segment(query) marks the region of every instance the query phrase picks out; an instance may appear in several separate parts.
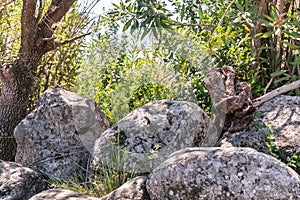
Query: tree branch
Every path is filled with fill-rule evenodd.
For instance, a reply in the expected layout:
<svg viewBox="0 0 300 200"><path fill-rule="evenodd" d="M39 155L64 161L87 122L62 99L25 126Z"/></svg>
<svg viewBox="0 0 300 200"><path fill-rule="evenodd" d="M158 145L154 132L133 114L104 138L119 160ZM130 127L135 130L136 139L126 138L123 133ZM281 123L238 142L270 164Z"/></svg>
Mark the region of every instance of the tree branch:
<svg viewBox="0 0 300 200"><path fill-rule="evenodd" d="M39 53L43 55L44 54L49 51L53 50L57 47L55 47L56 44L53 37L54 29L53 25L61 20L62 17L65 16L68 11L75 1L76 0L52 0L52 1L46 13L42 19L38 26L38 35L37 48L40 49Z"/></svg>
<svg viewBox="0 0 300 200"><path fill-rule="evenodd" d="M172 25L180 26L193 27L215 27L215 25L209 24L193 24L185 23L181 23L177 22L179 23L175 22L174 23L168 22L166 22L167 24Z"/></svg>
<svg viewBox="0 0 300 200"><path fill-rule="evenodd" d="M236 0L232 0L230 4L229 4L221 18L218 23L215 27L215 28L212 33L211 35L211 39L213 35L218 27L219 26L222 24L225 17L229 11L229 10L233 4L233 2L234 4Z"/></svg>
<svg viewBox="0 0 300 200"><path fill-rule="evenodd" d="M253 106L256 107L260 106L262 104L267 101L268 101L273 98L281 94L283 94L292 90L294 90L298 88L300 88L300 80L293 82L287 85L285 85L274 90L260 97L253 100Z"/></svg>
<svg viewBox="0 0 300 200"><path fill-rule="evenodd" d="M32 47L33 49L34 43L31 41L34 41L36 37L36 27L37 21L35 17L35 12L36 8L37 0L23 0L23 4L21 22L21 45L20 52L22 56L25 52L31 51Z"/></svg>
<svg viewBox="0 0 300 200"><path fill-rule="evenodd" d="M74 41L82 38L86 36L91 34L91 32L85 34L69 39L70 40L66 40L62 42L56 42L55 44L56 48L63 45L74 42Z"/></svg>
<svg viewBox="0 0 300 200"><path fill-rule="evenodd" d="M51 4L45 15L42 20L39 26L42 30L43 33L47 35L43 36L46 38L50 38L52 36L53 32L53 27L52 29L53 24L54 24L60 21L61 19L67 12L73 4L76 1L74 0L52 0Z"/></svg>

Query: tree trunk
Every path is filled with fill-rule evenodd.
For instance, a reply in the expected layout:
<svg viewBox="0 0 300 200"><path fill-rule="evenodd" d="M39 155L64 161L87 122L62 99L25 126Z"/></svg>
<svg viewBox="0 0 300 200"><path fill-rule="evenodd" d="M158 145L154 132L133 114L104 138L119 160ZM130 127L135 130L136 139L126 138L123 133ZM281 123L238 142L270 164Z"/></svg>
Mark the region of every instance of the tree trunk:
<svg viewBox="0 0 300 200"><path fill-rule="evenodd" d="M1 75L2 82L2 86L0 100L0 159L5 160L14 161L16 150L16 144L15 140L13 136L13 131L17 124L26 116L28 99L32 88L33 81L32 77L28 71L30 65L35 63L26 63L18 59L13 65L7 66L0 71Z"/></svg>
<svg viewBox="0 0 300 200"><path fill-rule="evenodd" d="M38 62L44 54L56 48L69 42L70 41L59 42L55 42L53 37L54 29L53 30L54 24L58 23L76 0L52 0L48 10L44 13L44 3L40 0L38 5L36 0L23 0L22 14L21 19L21 43L18 58L12 65L0 66L0 77L2 81L2 84L0 100L0 160L5 160L14 161L16 152L16 143L13 134L13 130L26 115L28 102L33 90L34 81Z"/></svg>

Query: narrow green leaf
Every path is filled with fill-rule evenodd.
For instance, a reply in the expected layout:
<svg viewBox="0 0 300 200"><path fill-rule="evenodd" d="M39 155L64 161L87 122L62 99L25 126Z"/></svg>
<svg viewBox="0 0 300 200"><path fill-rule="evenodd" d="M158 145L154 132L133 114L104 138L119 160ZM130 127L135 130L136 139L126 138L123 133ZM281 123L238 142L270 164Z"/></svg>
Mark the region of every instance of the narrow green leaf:
<svg viewBox="0 0 300 200"><path fill-rule="evenodd" d="M144 28L144 31L141 37L142 40L147 34L148 34L151 29L147 28Z"/></svg>
<svg viewBox="0 0 300 200"><path fill-rule="evenodd" d="M131 34L135 31L135 30L139 28L139 22L136 18L134 21L134 23L131 28L131 32L130 30Z"/></svg>
<svg viewBox="0 0 300 200"><path fill-rule="evenodd" d="M276 20L267 15L265 15L263 16L271 22L274 22Z"/></svg>
<svg viewBox="0 0 300 200"><path fill-rule="evenodd" d="M124 32L128 29L131 24L133 20L134 19L131 19L127 21L123 28L123 32Z"/></svg>
<svg viewBox="0 0 300 200"><path fill-rule="evenodd" d="M185 5L183 5L181 10L180 17L181 21L183 21L184 15L186 11Z"/></svg>
<svg viewBox="0 0 300 200"><path fill-rule="evenodd" d="M237 2L235 4L238 9L240 12L244 12L244 10L242 6Z"/></svg>
<svg viewBox="0 0 300 200"><path fill-rule="evenodd" d="M151 16L146 19L141 23L141 27L145 27L153 20L153 16Z"/></svg>
<svg viewBox="0 0 300 200"><path fill-rule="evenodd" d="M125 10L125 5L122 1L120 4L120 8L123 10Z"/></svg>
<svg viewBox="0 0 300 200"><path fill-rule="evenodd" d="M120 9L120 8L117 4L113 3L112 4L115 8Z"/></svg>
<svg viewBox="0 0 300 200"><path fill-rule="evenodd" d="M300 64L300 56L297 56L294 60L294 61L289 64L296 65Z"/></svg>
<svg viewBox="0 0 300 200"><path fill-rule="evenodd" d="M300 46L297 46L289 42L285 41L285 44L293 50L297 50L300 49Z"/></svg>
<svg viewBox="0 0 300 200"><path fill-rule="evenodd" d="M199 18L202 19L203 17L203 11L201 6L199 6L198 11Z"/></svg>
<svg viewBox="0 0 300 200"><path fill-rule="evenodd" d="M161 27L161 23L160 16L156 16L155 19L156 24L155 22L156 26L156 27L160 28Z"/></svg>
<svg viewBox="0 0 300 200"><path fill-rule="evenodd" d="M277 71L279 72L274 72L269 75L272 77L276 77L281 75L285 73L284 71Z"/></svg>
<svg viewBox="0 0 300 200"><path fill-rule="evenodd" d="M291 37L295 39L299 39L300 38L300 34L296 32L284 31L284 33Z"/></svg>
<svg viewBox="0 0 300 200"><path fill-rule="evenodd" d="M263 38L268 38L275 33L273 32L275 31L270 31L263 33L264 34L260 37Z"/></svg>
<svg viewBox="0 0 300 200"><path fill-rule="evenodd" d="M282 77L282 78L275 80L274 83L280 83L280 82L288 80L288 77Z"/></svg>
<svg viewBox="0 0 300 200"><path fill-rule="evenodd" d="M262 24L264 26L269 27L273 27L273 24L270 22L266 20L262 19L258 19Z"/></svg>

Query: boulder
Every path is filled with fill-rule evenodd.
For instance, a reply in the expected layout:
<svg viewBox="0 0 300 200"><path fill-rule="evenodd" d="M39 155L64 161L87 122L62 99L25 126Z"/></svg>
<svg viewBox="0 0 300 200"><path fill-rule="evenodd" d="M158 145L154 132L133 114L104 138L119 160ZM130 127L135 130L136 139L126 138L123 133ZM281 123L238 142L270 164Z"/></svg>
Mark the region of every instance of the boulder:
<svg viewBox="0 0 300 200"><path fill-rule="evenodd" d="M146 182L147 178L145 177L139 176L127 182L115 190L108 194L102 197L101 200L151 200L146 190Z"/></svg>
<svg viewBox="0 0 300 200"><path fill-rule="evenodd" d="M151 170L168 157L172 153L177 150L187 147L199 146L201 142L206 135L210 120L203 110L197 104L183 101L183 102L167 100L160 100L151 102L134 110L110 128L106 130L96 142L93 157L93 168L96 169L100 166L104 165L119 169L120 165L127 167L122 171L133 171L139 173L151 172Z"/></svg>
<svg viewBox="0 0 300 200"><path fill-rule="evenodd" d="M41 175L29 168L21 166L20 164L10 162L0 161L0 200L27 200L32 196L46 189L46 184L43 180Z"/></svg>
<svg viewBox="0 0 300 200"><path fill-rule="evenodd" d="M212 147L210 148L196 147L183 149L174 153L163 163L154 169L146 183L146 187L151 199L156 200L165 199L163 200L174 199L180 200L193 199L237 199L246 200L250 199L254 200L267 199L299 199L300 195L300 178L296 172L274 158L250 148L238 148L234 147L228 148Z"/></svg>
<svg viewBox="0 0 300 200"><path fill-rule="evenodd" d="M69 200L83 200L81 199L88 200L100 200L100 198L93 197L65 189L50 189L52 190L47 190L40 193L36 195L29 199L30 200Z"/></svg>
<svg viewBox="0 0 300 200"><path fill-rule="evenodd" d="M268 144L269 144L270 140L268 138L268 127L258 118L257 118L243 131L241 131L233 133L225 133L223 137L220 141L218 145L218 146L227 147L249 147L266 154L271 155Z"/></svg>
<svg viewBox="0 0 300 200"><path fill-rule="evenodd" d="M296 155L300 156L300 97L292 96L287 96L281 95L265 103L259 107L256 118L248 128L243 131L230 134L225 134L225 137L221 140L220 145L229 145L237 147L250 147L267 154L274 153L278 154L280 159L284 161L289 157ZM273 151L279 151L277 152L270 152L268 145L273 145Z"/></svg>
<svg viewBox="0 0 300 200"><path fill-rule="evenodd" d="M17 143L17 150L16 161L23 165L31 167L38 170L51 178L63 179L76 172L77 173L87 167L87 161L93 148L95 141L108 126L108 122L105 116L97 106L95 102L82 97L74 93L61 89L58 88L45 91L39 100L35 109L21 121L15 129L14 133Z"/></svg>

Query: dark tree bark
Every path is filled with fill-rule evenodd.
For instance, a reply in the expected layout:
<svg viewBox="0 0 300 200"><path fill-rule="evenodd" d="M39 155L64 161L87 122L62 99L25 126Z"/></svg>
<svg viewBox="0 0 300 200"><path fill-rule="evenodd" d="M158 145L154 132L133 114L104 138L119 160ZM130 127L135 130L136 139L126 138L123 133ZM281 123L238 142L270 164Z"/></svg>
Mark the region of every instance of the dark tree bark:
<svg viewBox="0 0 300 200"><path fill-rule="evenodd" d="M23 4L21 22L21 43L18 58L9 65L1 66L0 71L0 77L2 81L2 84L0 100L0 159L4 160L15 161L16 143L13 135L13 131L17 124L25 117L27 110L27 106L30 94L33 92L33 87L38 63L44 54L66 43L67 42L55 42L53 36L54 30L53 25L61 20L76 0L52 0L51 4L46 12L46 14L42 17L43 9L43 1L39 0L39 5L36 0L23 0Z"/></svg>

